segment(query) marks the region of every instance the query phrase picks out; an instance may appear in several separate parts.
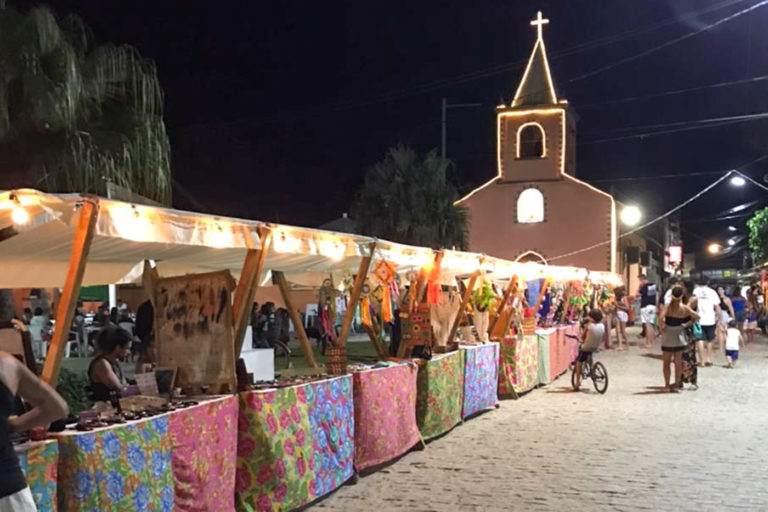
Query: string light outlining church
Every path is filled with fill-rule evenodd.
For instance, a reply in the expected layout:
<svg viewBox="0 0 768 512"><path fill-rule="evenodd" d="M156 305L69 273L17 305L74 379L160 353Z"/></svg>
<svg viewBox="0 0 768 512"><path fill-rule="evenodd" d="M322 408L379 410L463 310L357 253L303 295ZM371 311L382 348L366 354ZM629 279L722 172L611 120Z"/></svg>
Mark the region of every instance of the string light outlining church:
<svg viewBox="0 0 768 512"><path fill-rule="evenodd" d="M531 23L536 30L536 41L519 85L511 102L497 106L497 169L494 177L455 203L469 212L469 250L512 260L545 262L557 265L572 265L596 270L617 271L617 224L616 205L612 196L576 178L576 116L566 100L559 97L549 66L544 37L544 26L550 22L539 13Z"/></svg>

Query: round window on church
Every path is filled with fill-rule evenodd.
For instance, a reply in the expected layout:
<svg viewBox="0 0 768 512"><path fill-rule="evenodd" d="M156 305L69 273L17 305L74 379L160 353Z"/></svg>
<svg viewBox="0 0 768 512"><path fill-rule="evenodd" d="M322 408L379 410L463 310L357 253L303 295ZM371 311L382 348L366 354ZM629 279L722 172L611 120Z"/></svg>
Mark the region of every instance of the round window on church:
<svg viewBox="0 0 768 512"><path fill-rule="evenodd" d="M546 156L545 133L542 127L539 123L525 123L519 128L517 136L517 157L522 159L529 158L543 158Z"/></svg>
<svg viewBox="0 0 768 512"><path fill-rule="evenodd" d="M542 193L536 188L528 188L523 191L518 198L517 203L517 222L522 223L536 223L544 221L544 198Z"/></svg>

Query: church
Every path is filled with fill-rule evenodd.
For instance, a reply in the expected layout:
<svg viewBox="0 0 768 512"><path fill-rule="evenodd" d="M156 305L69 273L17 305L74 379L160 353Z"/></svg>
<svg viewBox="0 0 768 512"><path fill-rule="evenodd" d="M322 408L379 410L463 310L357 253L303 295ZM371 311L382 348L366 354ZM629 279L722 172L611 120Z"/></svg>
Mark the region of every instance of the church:
<svg viewBox="0 0 768 512"><path fill-rule="evenodd" d="M520 83L510 104L497 106L497 169L494 177L456 202L457 206L465 208L469 216L469 250L511 260L540 262L583 267L592 270L617 271L617 222L616 203L612 196L576 178L576 117L567 100L559 97L549 66L543 33L544 25L549 22L540 13L531 24L537 30L537 38Z"/></svg>

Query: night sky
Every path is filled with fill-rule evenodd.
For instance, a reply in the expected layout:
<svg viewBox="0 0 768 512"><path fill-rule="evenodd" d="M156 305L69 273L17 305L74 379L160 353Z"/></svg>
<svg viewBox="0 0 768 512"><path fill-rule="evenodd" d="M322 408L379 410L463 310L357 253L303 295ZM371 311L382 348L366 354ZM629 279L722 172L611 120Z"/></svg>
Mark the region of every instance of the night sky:
<svg viewBox="0 0 768 512"><path fill-rule="evenodd" d="M456 180L464 193L495 174L495 105L512 98L536 35L528 23L540 8L551 21L545 31L552 72L562 96L568 99L579 115L578 176L643 207L648 218L679 203L719 177L715 173L743 165L768 153L768 120L642 138L594 143L600 140L648 131L627 128L764 112L768 106L767 80L619 103L615 100L768 75L768 5L642 58L581 79L586 74L651 49L750 6L759 0L609 0L357 1L200 2L193 0L135 0L131 2L52 0L48 3L59 16L74 11L91 27L98 43L133 44L144 57L155 60L166 97L166 119L173 149L176 207L310 226L332 220L347 211L366 169L399 141L424 151L440 145L440 99L446 96L451 103L482 103L482 107L449 111L448 155L456 164ZM752 187L722 187L682 211L685 242L691 248L713 239L724 241L727 223L705 223L700 220L748 200L767 197ZM609 182L604 180L685 173L685 178ZM768 171L768 158L745 169L759 181ZM745 234L742 218L731 221ZM10 2L23 9L35 2Z"/></svg>

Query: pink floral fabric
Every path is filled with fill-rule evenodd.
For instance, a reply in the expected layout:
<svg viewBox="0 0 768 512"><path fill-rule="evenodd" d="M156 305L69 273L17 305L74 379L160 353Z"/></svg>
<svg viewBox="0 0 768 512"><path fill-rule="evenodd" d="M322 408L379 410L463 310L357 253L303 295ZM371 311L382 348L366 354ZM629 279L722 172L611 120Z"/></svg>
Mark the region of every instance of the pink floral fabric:
<svg viewBox="0 0 768 512"><path fill-rule="evenodd" d="M336 489L353 475L354 439L355 434L351 375L287 388L241 393L239 397L240 411L238 422L237 470L236 475L236 508L241 511L287 511L300 507Z"/></svg>
<svg viewBox="0 0 768 512"><path fill-rule="evenodd" d="M416 421L417 367L411 363L396 366L370 370L354 373L355 451L355 469L362 470L392 460L406 452L418 442L420 438Z"/></svg>
<svg viewBox="0 0 768 512"><path fill-rule="evenodd" d="M526 392L532 389L537 385L538 359L538 337L534 335L527 335L522 337L510 336L504 337L501 342L499 360L499 395L511 395Z"/></svg>
<svg viewBox="0 0 768 512"><path fill-rule="evenodd" d="M235 473L236 463L238 403L235 395L203 403L191 408L175 412L169 416L169 429L172 447L172 464L175 486L175 510L194 512L217 512L232 511L234 507Z"/></svg>

